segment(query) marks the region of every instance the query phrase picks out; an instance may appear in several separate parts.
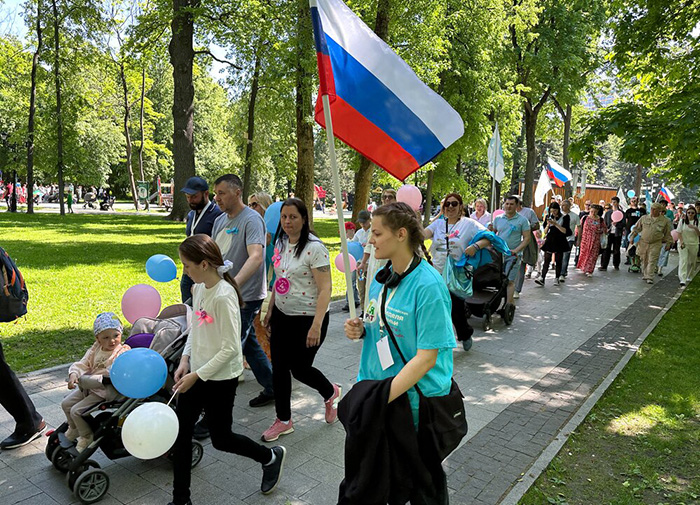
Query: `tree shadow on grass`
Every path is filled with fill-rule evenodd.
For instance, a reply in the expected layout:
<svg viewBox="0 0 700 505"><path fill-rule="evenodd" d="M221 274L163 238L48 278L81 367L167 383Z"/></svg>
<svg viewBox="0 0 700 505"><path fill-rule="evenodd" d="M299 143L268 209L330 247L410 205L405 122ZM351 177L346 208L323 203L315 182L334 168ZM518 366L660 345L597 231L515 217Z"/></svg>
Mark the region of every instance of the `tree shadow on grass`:
<svg viewBox="0 0 700 505"><path fill-rule="evenodd" d="M177 261L177 248L181 242L179 238L163 236L155 236L153 243L141 244L127 244L116 241L112 242L81 240L76 236L76 242L55 244L42 242L38 240L3 240L3 247L10 252L20 268L49 269L83 265L111 265L116 268L120 265L144 265L148 258L155 254L165 254Z"/></svg>
<svg viewBox="0 0 700 505"><path fill-rule="evenodd" d="M184 236L184 224L148 216L129 216L109 215L99 216L71 215L63 217L56 215L47 214L25 215L21 214L13 215L12 219L0 214L0 224L3 228L13 226L21 226L22 232L34 235L48 230L63 231L69 234L123 234L155 232L161 233L181 228Z"/></svg>

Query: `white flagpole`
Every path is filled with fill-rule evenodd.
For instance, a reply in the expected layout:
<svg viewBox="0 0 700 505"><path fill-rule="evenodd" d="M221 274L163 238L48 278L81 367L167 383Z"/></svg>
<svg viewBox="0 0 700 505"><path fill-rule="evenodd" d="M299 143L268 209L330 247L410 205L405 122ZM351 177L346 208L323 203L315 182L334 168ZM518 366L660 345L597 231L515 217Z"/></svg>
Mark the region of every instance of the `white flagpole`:
<svg viewBox="0 0 700 505"><path fill-rule="evenodd" d="M354 297L352 285L352 274L350 270L350 264L347 241L345 232L343 211L342 204L342 196L337 165L333 131L329 99L327 94L323 94L322 99L327 136L327 138L334 190L336 197L336 205L339 233L341 241L341 252L343 256L346 284L346 290L351 319L356 319L356 310L354 302Z"/></svg>

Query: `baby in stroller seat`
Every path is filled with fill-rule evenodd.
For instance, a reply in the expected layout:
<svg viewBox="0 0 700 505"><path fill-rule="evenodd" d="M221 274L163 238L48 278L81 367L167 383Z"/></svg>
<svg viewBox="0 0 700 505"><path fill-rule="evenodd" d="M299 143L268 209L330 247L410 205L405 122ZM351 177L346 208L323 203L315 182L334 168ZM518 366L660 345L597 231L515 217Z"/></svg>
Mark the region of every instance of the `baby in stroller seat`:
<svg viewBox="0 0 700 505"><path fill-rule="evenodd" d="M111 384L109 380L109 371L115 359L122 353L131 348L121 343L122 331L122 324L116 315L110 311L97 315L93 325L93 330L95 337L95 342L87 351L82 359L72 365L69 370L68 389L74 390L63 401L61 405L66 417L68 425L66 436L71 441L77 440L76 448L79 452L84 450L93 440L93 433L91 427L82 417L85 412L94 406L106 400L110 401L118 398L118 393Z"/></svg>

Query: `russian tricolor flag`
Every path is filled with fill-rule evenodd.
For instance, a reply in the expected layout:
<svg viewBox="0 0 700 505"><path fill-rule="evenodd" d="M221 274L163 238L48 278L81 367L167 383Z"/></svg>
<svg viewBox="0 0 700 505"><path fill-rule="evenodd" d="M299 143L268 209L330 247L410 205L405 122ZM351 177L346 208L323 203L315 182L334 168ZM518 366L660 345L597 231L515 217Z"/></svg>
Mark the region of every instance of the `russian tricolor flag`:
<svg viewBox="0 0 700 505"><path fill-rule="evenodd" d="M555 162L552 158L548 158L548 163L547 172L549 176L558 187L563 187L566 183L572 179L572 174L567 170Z"/></svg>
<svg viewBox="0 0 700 505"><path fill-rule="evenodd" d="M667 202L671 202L675 197L675 196L669 189L664 186L660 190L660 196L666 200Z"/></svg>
<svg viewBox="0 0 700 505"><path fill-rule="evenodd" d="M405 62L340 0L310 0L311 12L320 78L320 89L315 111L315 119L321 126L326 127L321 98L326 93L329 97L334 135L398 179L403 180L432 159L463 135L464 127L461 117L446 101L422 82Z"/></svg>

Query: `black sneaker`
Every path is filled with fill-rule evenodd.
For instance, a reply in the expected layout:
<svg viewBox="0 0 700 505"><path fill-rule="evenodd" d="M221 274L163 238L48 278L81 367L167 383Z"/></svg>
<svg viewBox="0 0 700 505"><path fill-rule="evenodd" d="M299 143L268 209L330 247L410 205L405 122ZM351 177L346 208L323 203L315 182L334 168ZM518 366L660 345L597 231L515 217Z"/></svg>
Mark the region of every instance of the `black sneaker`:
<svg viewBox="0 0 700 505"><path fill-rule="evenodd" d="M473 339L471 337L467 339L462 341L463 350L468 351L472 348L473 343Z"/></svg>
<svg viewBox="0 0 700 505"><path fill-rule="evenodd" d="M204 415L201 420L195 424L193 432L193 438L196 440L202 440L207 438L210 436L210 432L208 426L207 418Z"/></svg>
<svg viewBox="0 0 700 505"><path fill-rule="evenodd" d="M544 283L544 279L540 278L536 278L534 282L540 286L544 286L545 282Z"/></svg>
<svg viewBox="0 0 700 505"><path fill-rule="evenodd" d="M192 504L191 500L189 500L182 505L192 505ZM168 505L178 505L174 502L169 502Z"/></svg>
<svg viewBox="0 0 700 505"><path fill-rule="evenodd" d="M261 492L266 495L271 493L277 486L282 476L283 466L286 455L286 449L282 446L274 446L272 451L276 457L275 462L268 465L263 465L263 476L261 486Z"/></svg>
<svg viewBox="0 0 700 505"><path fill-rule="evenodd" d="M615 265L614 270L619 271L620 269L620 267L618 266L616 266Z"/></svg>
<svg viewBox="0 0 700 505"><path fill-rule="evenodd" d="M46 424L43 419L35 431L30 433L19 433L16 431L0 443L0 449L5 450L18 448L28 444L42 435L46 428Z"/></svg>
<svg viewBox="0 0 700 505"><path fill-rule="evenodd" d="M607 267L599 267L598 270L601 271L607 271Z"/></svg>
<svg viewBox="0 0 700 505"><path fill-rule="evenodd" d="M342 311L347 312L351 311L350 310L349 306L347 303L342 309Z"/></svg>
<svg viewBox="0 0 700 505"><path fill-rule="evenodd" d="M274 402L274 396L268 395L263 391L258 396L254 398L249 401L249 407L262 407L270 404Z"/></svg>

